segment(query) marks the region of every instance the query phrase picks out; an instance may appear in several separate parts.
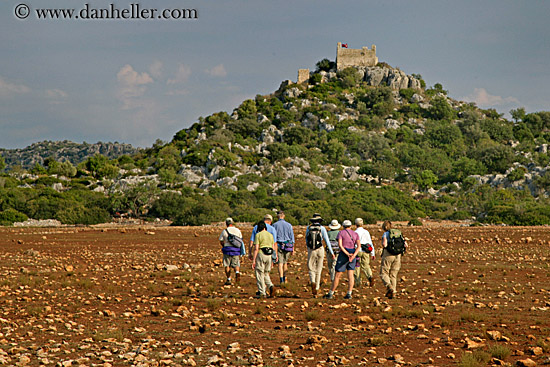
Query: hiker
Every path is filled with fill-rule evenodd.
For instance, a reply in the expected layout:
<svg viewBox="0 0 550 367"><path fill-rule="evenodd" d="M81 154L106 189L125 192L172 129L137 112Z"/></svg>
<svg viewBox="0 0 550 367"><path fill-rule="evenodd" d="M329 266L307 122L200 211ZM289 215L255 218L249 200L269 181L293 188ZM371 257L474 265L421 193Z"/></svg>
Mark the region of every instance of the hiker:
<svg viewBox="0 0 550 367"><path fill-rule="evenodd" d="M335 269L336 257L340 251L338 244L337 236L340 231L339 230L341 226L336 219L333 219L328 227L329 227L329 231L326 231L330 242L330 246L333 250L333 254L331 255L327 245L326 253L327 257L327 263L331 282L333 281L336 273Z"/></svg>
<svg viewBox="0 0 550 367"><path fill-rule="evenodd" d="M219 238L220 243L222 247L223 259L223 265L225 268L225 272L227 279L224 285L231 285L231 268L233 268L235 272L235 281L238 285L240 278L240 257L244 248L242 238L242 233L238 228L234 226L234 222L232 218L227 218L225 221L227 228L222 231Z"/></svg>
<svg viewBox="0 0 550 367"><path fill-rule="evenodd" d="M324 241L327 248L330 253L330 257L334 255L327 232L324 226L321 225L322 217L318 214L316 212L310 220L311 224L306 228L306 242L308 253L308 259L307 263L310 279L310 284L313 296L316 296L320 287L321 274L322 272L324 257L324 251L322 243Z"/></svg>
<svg viewBox="0 0 550 367"><path fill-rule="evenodd" d="M401 256L406 250L407 244L402 235L401 231L397 229L392 229L392 221L385 221L382 226L384 233L382 237L382 245L383 249L381 258L380 277L387 290L386 295L387 298L391 299L395 296L396 292L397 277L401 266Z"/></svg>
<svg viewBox="0 0 550 367"><path fill-rule="evenodd" d="M367 279L371 288L374 284L374 279L372 270L370 266L370 259L375 260L375 251L372 240L370 234L363 226L364 223L362 218L356 218L355 221L356 229L355 231L358 235L361 243L360 250L358 256L359 265L354 269L355 280L355 284L359 286L361 282L361 273L364 273Z"/></svg>
<svg viewBox="0 0 550 367"><path fill-rule="evenodd" d="M278 269L279 270L280 282L282 284L286 283L286 276L288 269L288 261L294 250L295 239L292 225L285 220L285 215L284 211L280 210L277 212L278 221L272 225L275 229L277 234L277 241Z"/></svg>
<svg viewBox="0 0 550 367"><path fill-rule="evenodd" d="M254 242L254 247L252 267L255 271L258 290L256 294L256 298L266 298L266 290L270 291L268 296L272 297L274 293L274 286L271 280L270 275L272 264L272 254L276 249L275 242L272 234L268 232L265 222L261 221L254 227L257 229Z"/></svg>
<svg viewBox="0 0 550 367"><path fill-rule="evenodd" d="M266 214L263 219L263 221L266 226L268 232L272 234L273 237L275 242L277 242L277 232L275 228L271 225L273 218L270 214ZM251 261L253 257L253 253L252 255L254 244L255 236L257 232L257 225L255 225L252 232L250 240L249 249L249 258ZM277 255L276 253L273 257L273 261L275 261Z"/></svg>
<svg viewBox="0 0 550 367"><path fill-rule="evenodd" d="M347 272L349 282L348 291L344 299L351 299L354 285L354 270L356 266L357 258L360 248L360 242L358 234L352 230L350 228L352 224L350 220L345 220L341 225L345 228L339 232L337 237L340 250L340 252L337 257L335 270L336 274L330 290L324 297L331 300L334 296L334 292L339 284L339 281L343 272Z"/></svg>

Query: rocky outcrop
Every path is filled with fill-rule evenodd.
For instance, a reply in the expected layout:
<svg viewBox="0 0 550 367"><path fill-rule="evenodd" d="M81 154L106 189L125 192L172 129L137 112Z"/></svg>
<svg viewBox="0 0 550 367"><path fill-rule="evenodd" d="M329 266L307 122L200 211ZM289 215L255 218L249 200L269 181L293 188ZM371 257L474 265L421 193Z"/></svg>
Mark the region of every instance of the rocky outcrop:
<svg viewBox="0 0 550 367"><path fill-rule="evenodd" d="M134 155L142 149L136 148L129 144L99 142L94 144L84 143L80 144L65 140L66 141L46 141L35 143L25 148L19 149L0 149L0 154L4 159L8 168L13 166L18 165L25 169L29 169L33 167L37 164L43 165L46 158L52 158L60 162L70 161L75 166L96 154L100 154L105 156L110 159L114 159L124 155Z"/></svg>
<svg viewBox="0 0 550 367"><path fill-rule="evenodd" d="M393 89L399 90L400 89L410 88L421 90L421 85L420 81L412 76L406 74L401 70L392 68L370 67L362 68L364 75L363 79L367 82L368 85L375 86L388 86Z"/></svg>

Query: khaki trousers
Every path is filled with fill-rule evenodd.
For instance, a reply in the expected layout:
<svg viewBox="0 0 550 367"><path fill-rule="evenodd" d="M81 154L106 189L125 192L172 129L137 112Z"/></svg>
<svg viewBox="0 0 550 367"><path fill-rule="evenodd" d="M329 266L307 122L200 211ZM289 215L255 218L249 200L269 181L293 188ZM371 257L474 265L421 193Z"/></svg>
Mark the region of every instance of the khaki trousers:
<svg viewBox="0 0 550 367"><path fill-rule="evenodd" d="M266 290L270 288L273 284L270 278L270 273L272 265L272 259L271 255L266 255L260 250L256 259L255 272L258 290L261 295L266 295Z"/></svg>
<svg viewBox="0 0 550 367"><path fill-rule="evenodd" d="M396 290L397 278L401 265L401 255L391 255L385 248L382 253L381 261L380 274L381 279L383 283L387 289L391 289L395 294Z"/></svg>
<svg viewBox="0 0 550 367"><path fill-rule="evenodd" d="M317 291L320 287L320 283L323 264L325 253L323 246L319 248L314 250L308 248L308 260L307 262L310 279L310 283L315 283Z"/></svg>
<svg viewBox="0 0 550 367"><path fill-rule="evenodd" d="M366 252L361 251L360 253L359 251L358 257L360 261L360 267L356 267L354 271L355 281L355 285L359 287L361 280L361 273L364 273L367 278L367 279L371 279L373 275L372 270L370 266L371 256L371 254Z"/></svg>
<svg viewBox="0 0 550 367"><path fill-rule="evenodd" d="M334 281L334 279L336 272L335 268L337 255L335 259L333 259L331 254L326 252L328 269L331 281Z"/></svg>

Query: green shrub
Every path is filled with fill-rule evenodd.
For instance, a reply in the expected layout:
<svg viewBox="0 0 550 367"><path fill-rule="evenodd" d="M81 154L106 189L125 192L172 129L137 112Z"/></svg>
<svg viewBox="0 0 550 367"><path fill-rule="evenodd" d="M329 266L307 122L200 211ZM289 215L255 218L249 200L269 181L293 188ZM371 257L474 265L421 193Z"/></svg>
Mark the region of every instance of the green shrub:
<svg viewBox="0 0 550 367"><path fill-rule="evenodd" d="M1 212L0 213L0 225L11 225L15 222L22 222L27 220L29 218L24 214L19 212L19 211L10 208Z"/></svg>
<svg viewBox="0 0 550 367"><path fill-rule="evenodd" d="M421 226L424 224L417 218L412 218L408 223L409 226Z"/></svg>
<svg viewBox="0 0 550 367"><path fill-rule="evenodd" d="M467 352L463 354L460 361L458 365L461 367L478 367L485 366L489 361L491 357L489 353L479 350L477 350L472 353Z"/></svg>
<svg viewBox="0 0 550 367"><path fill-rule="evenodd" d="M511 353L511 349L504 345L495 344L490 347L488 351L490 355L494 358L496 358L502 360L506 359Z"/></svg>

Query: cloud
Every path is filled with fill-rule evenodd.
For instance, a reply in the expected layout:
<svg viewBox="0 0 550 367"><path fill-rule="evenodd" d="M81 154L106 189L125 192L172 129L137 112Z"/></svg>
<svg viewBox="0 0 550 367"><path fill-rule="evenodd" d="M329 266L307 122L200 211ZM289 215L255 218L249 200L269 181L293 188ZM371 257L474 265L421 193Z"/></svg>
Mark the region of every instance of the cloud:
<svg viewBox="0 0 550 367"><path fill-rule="evenodd" d="M487 108L499 106L503 106L513 104L521 105L520 101L514 97L510 97L494 96L490 94L483 88L475 88L472 94L463 98L466 101L475 102L479 107L483 108Z"/></svg>
<svg viewBox="0 0 550 367"><path fill-rule="evenodd" d="M220 64L210 69L205 70L206 74L216 77L226 77L227 75L227 73L223 64Z"/></svg>
<svg viewBox="0 0 550 367"><path fill-rule="evenodd" d="M7 97L19 94L23 94L31 92L30 88L24 85L20 84L14 84L7 81L4 78L0 77L0 97Z"/></svg>
<svg viewBox="0 0 550 367"><path fill-rule="evenodd" d="M160 61L156 60L150 65L149 70L149 71L153 78L159 79L162 75L163 67L163 63Z"/></svg>
<svg viewBox="0 0 550 367"><path fill-rule="evenodd" d="M174 90L166 92L165 95L170 96L178 96L189 95L190 93L190 91L185 89L180 89L182 90Z"/></svg>
<svg viewBox="0 0 550 367"><path fill-rule="evenodd" d="M169 79L167 82L168 85L180 84L186 82L189 77L191 74L191 69L188 67L182 64L180 64L177 71L175 76L173 79Z"/></svg>
<svg viewBox="0 0 550 367"><path fill-rule="evenodd" d="M125 64L117 74L117 79L119 84L117 94L117 98L123 102L123 109L130 109L138 107L140 102L136 101L145 94L147 84L153 83L153 80L149 74L145 72L141 73L136 72L131 65Z"/></svg>
<svg viewBox="0 0 550 367"><path fill-rule="evenodd" d="M45 95L48 100L49 100L51 104L59 104L64 103L68 95L65 91L58 89L49 89L45 91Z"/></svg>

